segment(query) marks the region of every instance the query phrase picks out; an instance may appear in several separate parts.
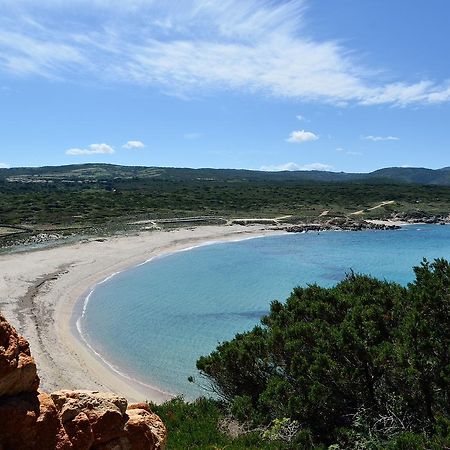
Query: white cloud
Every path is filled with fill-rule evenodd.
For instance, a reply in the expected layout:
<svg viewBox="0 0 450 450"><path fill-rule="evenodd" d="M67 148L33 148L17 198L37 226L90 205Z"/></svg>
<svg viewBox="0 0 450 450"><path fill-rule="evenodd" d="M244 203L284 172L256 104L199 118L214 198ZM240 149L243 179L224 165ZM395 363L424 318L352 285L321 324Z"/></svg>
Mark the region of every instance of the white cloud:
<svg viewBox="0 0 450 450"><path fill-rule="evenodd" d="M278 165L274 165L262 166L259 170L266 171L301 171L299 170L306 171L331 171L334 167L330 165L321 163L314 163L301 165L293 162L289 162L287 163Z"/></svg>
<svg viewBox="0 0 450 450"><path fill-rule="evenodd" d="M123 148L128 149L140 149L145 147L145 145L142 141L136 140L132 140L130 141L129 141L125 144L121 147Z"/></svg>
<svg viewBox="0 0 450 450"><path fill-rule="evenodd" d="M395 136L376 136L371 135L367 136L363 136L362 139L364 140L368 140L376 142L381 141L396 141L400 140L400 138Z"/></svg>
<svg viewBox="0 0 450 450"><path fill-rule="evenodd" d="M448 79L445 83L438 85L430 81L420 81L415 83L409 84L402 82L397 82L374 88L361 100L361 104L372 105L388 103L392 103L401 106L418 103L440 103L450 101L450 87Z"/></svg>
<svg viewBox="0 0 450 450"><path fill-rule="evenodd" d="M203 95L209 90L228 90L249 92L280 97L340 104L353 103L370 105L379 104L405 105L450 102L450 81L438 82L419 80L408 82L391 77L387 82L389 70L361 66L354 52L337 41L313 39L305 30L306 0L276 2L267 0L224 0L220 2L209 0L185 0L181 2L161 2L153 0L74 0L69 2L61 0L3 0L0 21L0 70L19 76L36 75L49 78L72 79L76 76L101 82L119 82L158 87L164 92L182 96Z"/></svg>
<svg viewBox="0 0 450 450"><path fill-rule="evenodd" d="M50 78L60 78L64 69L72 69L89 65L89 61L84 58L81 50L69 43L60 43L55 39L42 40L33 35L29 36L16 31L12 31L2 28L0 31L0 49L2 54L0 58L0 67L6 71L11 72L20 76L27 75L38 75Z"/></svg>
<svg viewBox="0 0 450 450"><path fill-rule="evenodd" d="M116 152L112 147L104 143L99 144L93 144L89 145L87 149L85 148L74 148L68 149L65 153L72 156L84 155L99 154L112 154Z"/></svg>
<svg viewBox="0 0 450 450"><path fill-rule="evenodd" d="M10 166L8 164L4 163L0 163L0 168L9 168Z"/></svg>
<svg viewBox="0 0 450 450"><path fill-rule="evenodd" d="M319 138L315 133L303 130L299 131L295 131L291 132L290 136L286 139L287 142L292 143L301 143L311 141L315 141L319 139Z"/></svg>
<svg viewBox="0 0 450 450"><path fill-rule="evenodd" d="M297 115L296 118L300 121L305 121L307 120L304 116L300 115Z"/></svg>

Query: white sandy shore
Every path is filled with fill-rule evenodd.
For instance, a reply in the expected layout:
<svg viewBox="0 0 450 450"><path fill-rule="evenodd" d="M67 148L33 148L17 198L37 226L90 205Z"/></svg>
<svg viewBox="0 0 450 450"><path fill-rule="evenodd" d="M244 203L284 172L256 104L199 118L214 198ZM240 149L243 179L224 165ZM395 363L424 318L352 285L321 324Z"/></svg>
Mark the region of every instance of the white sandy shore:
<svg viewBox="0 0 450 450"><path fill-rule="evenodd" d="M15 327L29 340L32 353L37 361L42 389L49 392L59 389L90 389L112 391L125 396L131 401L151 400L157 402L165 401L170 395L155 388L134 383L111 370L90 350L83 344L71 325L71 319L76 301L93 286L111 274L145 261L150 258L210 241L232 240L278 232L264 230L259 226L209 226L171 231L156 231L142 233L138 235L114 237L102 241L93 239L85 242L37 251L0 255L0 310Z"/></svg>

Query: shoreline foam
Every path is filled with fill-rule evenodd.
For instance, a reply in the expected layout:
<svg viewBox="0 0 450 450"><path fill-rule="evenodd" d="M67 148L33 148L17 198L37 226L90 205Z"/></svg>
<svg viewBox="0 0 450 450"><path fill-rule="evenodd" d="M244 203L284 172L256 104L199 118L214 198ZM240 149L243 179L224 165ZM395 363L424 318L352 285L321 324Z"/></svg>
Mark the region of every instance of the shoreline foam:
<svg viewBox="0 0 450 450"><path fill-rule="evenodd" d="M187 252L198 248L226 243L247 241L266 237L268 233L252 236L248 236L235 239L224 239L206 241L198 244L156 255L140 263L126 267L122 270L113 273L102 280L96 283L87 290L87 293L76 300L72 312L71 320L73 333L103 364L108 369L114 372L120 377L154 393L157 393L167 399L174 398L176 394L168 392L156 386L137 379L128 374L123 372L117 365L107 359L99 352L95 348L89 341L82 329L81 321L86 312L89 301L91 296L97 288L99 286L107 282L116 276L122 273L177 253Z"/></svg>
<svg viewBox="0 0 450 450"><path fill-rule="evenodd" d="M87 295L100 283L105 282L117 273L178 251L185 251L195 247L284 233L266 230L260 226L209 226L173 231L156 231L129 236L112 237L102 242L94 240L87 242L23 253L0 254L0 308L19 331L29 337L32 352L40 363L38 369L42 379L44 389L55 390L63 388L81 388L113 391L126 397L132 401L150 400L156 402L167 400L171 395L125 374L103 358L74 332L74 315L79 299Z"/></svg>

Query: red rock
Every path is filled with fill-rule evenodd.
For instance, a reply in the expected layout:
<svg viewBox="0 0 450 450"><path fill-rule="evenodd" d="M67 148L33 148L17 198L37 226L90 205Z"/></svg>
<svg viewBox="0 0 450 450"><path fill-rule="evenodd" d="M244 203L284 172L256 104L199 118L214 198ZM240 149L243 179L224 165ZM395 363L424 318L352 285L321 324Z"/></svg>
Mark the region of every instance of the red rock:
<svg viewBox="0 0 450 450"><path fill-rule="evenodd" d="M24 447L23 442L35 442L35 426L39 412L39 402L36 394L24 394L14 397L1 398L0 402L0 443L5 448L32 448L30 447Z"/></svg>
<svg viewBox="0 0 450 450"><path fill-rule="evenodd" d="M79 449L90 449L94 442L94 436L91 424L87 416L84 412L80 412L74 419L65 423L64 428L72 444L74 450Z"/></svg>
<svg viewBox="0 0 450 450"><path fill-rule="evenodd" d="M140 402L140 403L129 404L127 410L137 409L141 409L151 412L151 410L148 404L144 402Z"/></svg>
<svg viewBox="0 0 450 450"><path fill-rule="evenodd" d="M39 384L34 360L31 355L28 342L0 315L0 450L91 450L159 450L164 448L167 434L166 429L160 418L152 412L146 403L133 404L127 409L127 402L125 398L112 394L81 390L74 391L62 390L49 395L37 391Z"/></svg>
<svg viewBox="0 0 450 450"><path fill-rule="evenodd" d="M47 394L26 393L15 396L0 398L0 448L19 450L23 449L46 450L50 449L61 450L67 450L73 448L62 426L56 409L51 399Z"/></svg>
<svg viewBox="0 0 450 450"><path fill-rule="evenodd" d="M123 428L127 419L126 413L127 402L125 398L111 394L100 393L93 391L67 391L63 390L51 394L53 400L59 412L63 424L66 429L76 426L72 423L81 412L85 415L89 422L94 439L95 444L103 443L121 437L124 433Z"/></svg>
<svg viewBox="0 0 450 450"><path fill-rule="evenodd" d="M37 418L36 425L37 446L34 448L45 449L65 450L73 448L70 439L62 425L56 408L51 397L47 394L41 392L38 396L40 410Z"/></svg>
<svg viewBox="0 0 450 450"><path fill-rule="evenodd" d="M165 446L167 435L166 429L160 418L149 410L148 405L144 404L145 409L139 409L133 404L127 411L129 418L125 426L125 436L96 447L96 450L145 450L149 449L162 450Z"/></svg>
<svg viewBox="0 0 450 450"><path fill-rule="evenodd" d="M148 408L144 409L128 409L127 412L129 418L125 426L125 430L129 441L133 450L144 450L150 448L159 449L163 449L165 446L167 435L167 431L161 419L155 414L149 411Z"/></svg>
<svg viewBox="0 0 450 450"><path fill-rule="evenodd" d="M10 395L14 395L26 392L36 392L39 386L39 379L37 375L35 362L31 355L28 342L23 337L19 336L17 332L6 320L1 314L0 317L0 397Z"/></svg>

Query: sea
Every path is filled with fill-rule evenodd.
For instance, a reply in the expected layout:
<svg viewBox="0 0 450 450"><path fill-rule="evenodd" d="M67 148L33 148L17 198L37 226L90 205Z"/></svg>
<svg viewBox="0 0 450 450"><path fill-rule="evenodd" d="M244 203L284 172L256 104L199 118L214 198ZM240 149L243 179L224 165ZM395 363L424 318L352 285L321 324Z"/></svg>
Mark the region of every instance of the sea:
<svg viewBox="0 0 450 450"><path fill-rule="evenodd" d="M316 284L326 287L335 285L351 271L371 275L405 285L414 279L413 266L419 265L424 258L431 260L439 257L450 258L450 226L434 225L408 225L399 230L348 232L335 231L267 236L231 242L215 242L160 257L111 276L91 289L81 301L75 318L81 339L111 368L134 382L155 387L164 392L183 396L189 400L209 393L200 386L205 384L196 367L196 361L200 356L210 354L220 342L231 339L235 334L252 329L269 310L271 301L286 299L294 287ZM190 376L195 377L196 383L188 382Z"/></svg>

